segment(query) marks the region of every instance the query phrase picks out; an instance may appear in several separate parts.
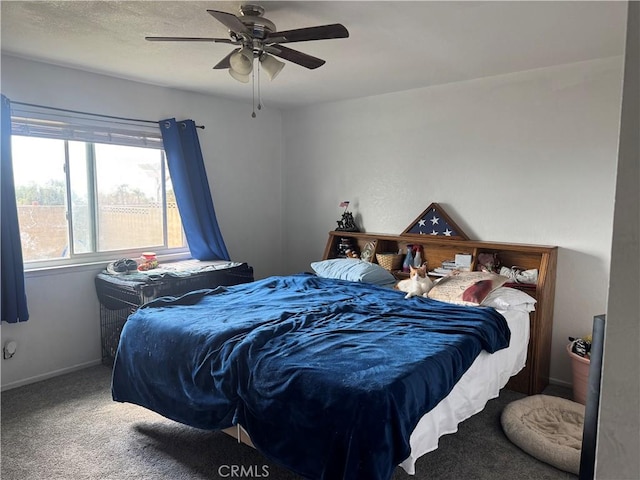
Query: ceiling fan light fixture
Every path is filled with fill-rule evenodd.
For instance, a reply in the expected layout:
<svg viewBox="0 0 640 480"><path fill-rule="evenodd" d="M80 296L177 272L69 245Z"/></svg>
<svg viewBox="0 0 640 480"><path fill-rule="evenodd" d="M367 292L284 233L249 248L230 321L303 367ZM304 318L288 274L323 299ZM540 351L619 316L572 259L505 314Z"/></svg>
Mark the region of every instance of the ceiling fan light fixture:
<svg viewBox="0 0 640 480"><path fill-rule="evenodd" d="M246 47L244 47L238 51L232 54L229 58L229 63L232 70L241 75L247 75L252 72L253 62L253 51Z"/></svg>
<svg viewBox="0 0 640 480"><path fill-rule="evenodd" d="M250 74L241 74L237 72L232 68L229 68L228 71L231 76L236 80L242 83L249 83L250 78Z"/></svg>
<svg viewBox="0 0 640 480"><path fill-rule="evenodd" d="M263 17L264 7L252 4L245 4L240 7L239 16L223 11L207 9L209 14L227 28L230 38L194 37L144 37L149 41L213 42L230 44L236 47L213 67L214 70L227 69L231 77L242 83L252 82L252 87L254 111L251 116L256 117L255 108L256 91L258 99L257 109L261 110L260 89L260 65L272 81L286 65L275 57L291 62L311 70L315 69L325 64L324 60L287 47L281 44L349 37L349 31L340 23L278 31L274 23ZM253 70L256 58L258 61L257 72Z"/></svg>
<svg viewBox="0 0 640 480"><path fill-rule="evenodd" d="M285 66L285 63L278 60L271 55L264 53L260 59L260 63L262 67L267 74L270 80L273 80Z"/></svg>

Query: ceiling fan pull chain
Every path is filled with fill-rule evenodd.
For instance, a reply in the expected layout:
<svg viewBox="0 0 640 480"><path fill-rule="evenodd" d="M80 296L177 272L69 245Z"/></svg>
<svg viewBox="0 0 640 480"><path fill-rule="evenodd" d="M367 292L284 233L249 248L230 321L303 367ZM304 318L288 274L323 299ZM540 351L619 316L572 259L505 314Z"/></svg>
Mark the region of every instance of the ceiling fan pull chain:
<svg viewBox="0 0 640 480"><path fill-rule="evenodd" d="M252 118L256 118L255 105L255 68L252 68L252 73L251 71L252 77L252 107L253 111L252 112ZM254 63L253 60L252 63Z"/></svg>
<svg viewBox="0 0 640 480"><path fill-rule="evenodd" d="M258 58L257 67L257 82L258 98L258 102L257 109L260 111L262 109L261 96L261 88L260 67L260 62Z"/></svg>

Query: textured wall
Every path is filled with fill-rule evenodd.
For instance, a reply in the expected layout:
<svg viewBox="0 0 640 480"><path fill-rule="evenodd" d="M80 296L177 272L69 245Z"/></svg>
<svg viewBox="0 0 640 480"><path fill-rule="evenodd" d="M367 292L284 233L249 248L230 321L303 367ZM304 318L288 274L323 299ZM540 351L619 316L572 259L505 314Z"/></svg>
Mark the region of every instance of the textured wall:
<svg viewBox="0 0 640 480"><path fill-rule="evenodd" d="M606 323L596 467L596 479L634 480L640 478L640 364L640 125L640 1L629 2L625 69L618 169L615 200L616 207L615 212L610 285Z"/></svg>
<svg viewBox="0 0 640 480"><path fill-rule="evenodd" d="M556 381L571 383L570 364L565 349L568 337L590 333L592 317L605 311L609 269L621 90L622 58L618 57L318 106L284 113L284 211L288 271L309 270L309 262L322 256L327 231L334 228L342 210L337 207L340 200L350 200L355 216L367 231L399 234L431 203L437 201L471 238L481 240L558 245L559 250L551 374Z"/></svg>

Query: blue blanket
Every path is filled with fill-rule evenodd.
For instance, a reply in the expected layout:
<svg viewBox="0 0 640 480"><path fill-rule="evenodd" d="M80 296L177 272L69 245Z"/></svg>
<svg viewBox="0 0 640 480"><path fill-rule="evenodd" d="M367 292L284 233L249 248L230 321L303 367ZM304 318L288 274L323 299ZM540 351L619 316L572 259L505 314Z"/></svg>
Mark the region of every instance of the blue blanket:
<svg viewBox="0 0 640 480"><path fill-rule="evenodd" d="M509 345L510 333L505 319L491 308L457 306L420 297L405 300L402 292L369 284L319 278L308 273L284 277L272 277L252 283L193 292L179 298L165 297L152 301L130 316L123 330L114 366L112 388L113 400L138 404L179 422L203 429L223 429L239 423L246 429L256 447L274 461L306 477L318 479L389 479L396 465L410 455L409 438L419 419L447 395L483 348L492 353Z"/></svg>

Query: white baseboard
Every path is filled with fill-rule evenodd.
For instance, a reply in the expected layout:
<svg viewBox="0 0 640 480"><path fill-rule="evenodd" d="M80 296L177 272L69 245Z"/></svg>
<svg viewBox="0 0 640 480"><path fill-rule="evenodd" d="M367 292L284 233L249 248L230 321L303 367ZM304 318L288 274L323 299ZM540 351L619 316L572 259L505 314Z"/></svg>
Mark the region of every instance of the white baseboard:
<svg viewBox="0 0 640 480"><path fill-rule="evenodd" d="M568 388L572 388L572 383L561 380L554 378L549 378L549 384Z"/></svg>
<svg viewBox="0 0 640 480"><path fill-rule="evenodd" d="M99 365L101 364L101 360L99 359L88 362L61 369L13 382L1 386L0 391L4 391L52 378L86 368Z"/></svg>

